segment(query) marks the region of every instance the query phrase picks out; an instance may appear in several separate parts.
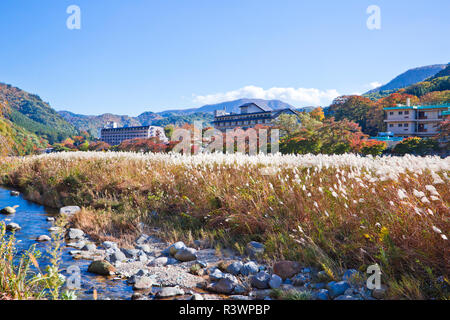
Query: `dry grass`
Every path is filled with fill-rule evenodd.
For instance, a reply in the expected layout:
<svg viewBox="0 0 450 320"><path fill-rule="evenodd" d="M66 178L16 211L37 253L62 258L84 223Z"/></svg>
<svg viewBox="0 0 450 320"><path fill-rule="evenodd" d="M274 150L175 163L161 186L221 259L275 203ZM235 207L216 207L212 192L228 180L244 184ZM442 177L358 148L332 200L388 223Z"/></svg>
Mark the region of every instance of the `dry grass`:
<svg viewBox="0 0 450 320"><path fill-rule="evenodd" d="M191 241L199 237L240 251L248 240L264 241L267 249L266 258L293 259L320 266L332 273L351 267L363 270L375 262L381 265L386 282L405 284L418 288L423 296L437 295L433 281L442 275L448 278L450 261L448 241L449 231L449 159L411 157L361 158L353 155L331 156L266 156L218 155L185 157L165 154L143 155L124 153L71 153L22 159L12 158L5 159L0 167L4 182L22 189L30 199L55 207L78 204L87 208L73 222L99 240L116 239L127 242L139 231L139 223L160 228L159 236L167 239ZM418 280L414 283L404 280L408 275ZM415 292L412 287L402 296L409 297L409 292Z"/></svg>

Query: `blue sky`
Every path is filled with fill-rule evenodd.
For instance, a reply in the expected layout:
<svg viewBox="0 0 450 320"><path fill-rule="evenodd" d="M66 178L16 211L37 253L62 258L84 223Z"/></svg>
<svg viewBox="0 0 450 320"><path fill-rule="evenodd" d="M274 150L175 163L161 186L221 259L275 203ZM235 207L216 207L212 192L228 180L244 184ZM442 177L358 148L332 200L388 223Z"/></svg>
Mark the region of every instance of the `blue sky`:
<svg viewBox="0 0 450 320"><path fill-rule="evenodd" d="M382 1L376 0L311 1L289 0L41 0L1 0L0 5L0 82L8 83L39 95L56 109L88 114L112 113L135 115L145 111L160 111L169 109L193 107L240 97L279 98L298 107L310 105L327 105L336 94L364 93L375 83L385 83L409 68L432 64L450 62L450 18L450 0L413 1L409 0ZM69 5L78 5L81 10L81 30L69 30L66 26L67 15L66 10ZM370 4L381 8L381 30L369 30L365 24L369 16L365 11Z"/></svg>

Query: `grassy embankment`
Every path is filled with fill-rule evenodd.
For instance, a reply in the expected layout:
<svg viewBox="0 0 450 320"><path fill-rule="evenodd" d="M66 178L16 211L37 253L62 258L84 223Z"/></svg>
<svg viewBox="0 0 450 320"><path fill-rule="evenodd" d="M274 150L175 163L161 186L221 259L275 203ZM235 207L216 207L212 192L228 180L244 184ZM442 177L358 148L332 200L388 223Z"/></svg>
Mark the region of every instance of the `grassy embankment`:
<svg viewBox="0 0 450 320"><path fill-rule="evenodd" d="M378 263L383 271L382 282L388 285L390 298L449 298L443 289L449 282L449 207L450 199L449 176L450 164L448 159L411 157L393 158L362 158L351 155L333 156L302 156L250 157L235 155L218 155L185 157L162 154L149 155L102 153L72 153L27 158L23 160L15 158L4 159L0 167L3 183L19 188L32 200L50 206L79 205L85 208L71 222L99 240L113 239L126 243L139 233L139 223L160 228L157 235L170 241L183 240L189 243L198 238L212 242L215 246L231 247L242 253L248 240L262 241L266 247L265 259L294 259L308 265L320 266L334 278L344 268L355 268L364 272L369 264Z"/></svg>

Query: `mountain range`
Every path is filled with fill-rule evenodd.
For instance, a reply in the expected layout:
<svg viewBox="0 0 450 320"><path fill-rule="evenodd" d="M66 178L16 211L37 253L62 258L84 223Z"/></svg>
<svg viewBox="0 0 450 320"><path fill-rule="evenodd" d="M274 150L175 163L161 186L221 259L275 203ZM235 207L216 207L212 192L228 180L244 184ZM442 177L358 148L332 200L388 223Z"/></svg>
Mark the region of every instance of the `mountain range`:
<svg viewBox="0 0 450 320"><path fill-rule="evenodd" d="M405 88L409 86L425 80L441 72L449 66L445 64L434 64L436 65L431 65L414 68L410 69L403 73L397 76L386 84L368 91L363 95L368 96L375 94L388 94L393 92L399 89Z"/></svg>
<svg viewBox="0 0 450 320"><path fill-rule="evenodd" d="M109 121L115 121L121 126L155 125L159 126L174 125L181 125L195 121L202 121L207 127L214 118L213 111L218 110L226 110L227 112L238 113L241 105L251 102L274 109L295 108L291 105L279 100L241 99L202 106L198 108L171 110L159 112L145 112L136 117L125 115L106 114L98 115L86 115L78 114L67 111L56 111L36 94L32 94L11 85L0 83L0 154L28 154L54 143L79 134L83 131L87 131L94 137L98 137L98 129L103 127ZM437 64L411 69L401 74L386 84L370 91L363 95L374 100L387 96L394 92L402 92L418 96L422 103L450 103L450 65ZM307 107L296 110L303 111L309 111L314 107Z"/></svg>
<svg viewBox="0 0 450 320"><path fill-rule="evenodd" d="M204 125L209 126L214 117L212 113L216 110L225 110L228 112L238 113L241 105L252 102L262 106L266 106L275 110L294 107L282 101L278 100L248 99L239 99L237 100L202 106L203 107L178 110L169 110L156 113L152 112L145 112L135 117L124 115L105 114L99 115L85 115L77 114L67 111L59 111L59 114L67 121L72 124L80 130L84 130L95 136L98 136L98 129L103 127L109 121L114 121L120 126L131 126L150 125L165 126L170 124L177 125L181 125L195 121L203 121Z"/></svg>

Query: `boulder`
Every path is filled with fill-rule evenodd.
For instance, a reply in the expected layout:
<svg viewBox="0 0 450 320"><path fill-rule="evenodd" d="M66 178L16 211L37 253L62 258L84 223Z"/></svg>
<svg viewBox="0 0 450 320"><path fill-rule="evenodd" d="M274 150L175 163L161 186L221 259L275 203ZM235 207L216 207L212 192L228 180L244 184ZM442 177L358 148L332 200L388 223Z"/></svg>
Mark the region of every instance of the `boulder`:
<svg viewBox="0 0 450 320"><path fill-rule="evenodd" d="M229 273L234 275L238 275L243 267L243 263L240 261L236 261L227 266L229 267L227 267L226 271Z"/></svg>
<svg viewBox="0 0 450 320"><path fill-rule="evenodd" d="M102 244L102 246L106 249L118 249L118 247L117 243L116 243L112 241L104 241Z"/></svg>
<svg viewBox="0 0 450 320"><path fill-rule="evenodd" d="M282 278L279 276L275 274L273 274L269 282L269 287L273 289L277 289L281 286L282 282Z"/></svg>
<svg viewBox="0 0 450 320"><path fill-rule="evenodd" d="M224 274L220 269L216 268L215 268L211 274L210 272L210 276L209 276L212 281L218 281L223 278L224 278L225 275Z"/></svg>
<svg viewBox="0 0 450 320"><path fill-rule="evenodd" d="M254 275L253 274L250 278L250 282L252 286L258 289L265 289L269 288L269 281L271 280L271 276L267 273L263 271L262 271Z"/></svg>
<svg viewBox="0 0 450 320"><path fill-rule="evenodd" d="M6 225L6 230L11 231L17 231L21 230L21 226L20 228L19 224L15 223L10 223Z"/></svg>
<svg viewBox="0 0 450 320"><path fill-rule="evenodd" d="M115 272L116 272L116 269L109 262L102 260L96 260L91 263L88 268L88 272L92 273L106 276L110 275Z"/></svg>
<svg viewBox="0 0 450 320"><path fill-rule="evenodd" d="M92 251L97 249L97 246L93 243L88 243L84 245L81 249L81 250L86 251Z"/></svg>
<svg viewBox="0 0 450 320"><path fill-rule="evenodd" d="M16 213L16 209L13 207L8 206L0 210L0 213L7 215L14 214Z"/></svg>
<svg viewBox="0 0 450 320"><path fill-rule="evenodd" d="M75 214L81 211L81 208L77 206L68 206L60 208L60 214L68 216L76 215Z"/></svg>
<svg viewBox="0 0 450 320"><path fill-rule="evenodd" d="M344 294L346 290L350 288L350 286L346 281L342 281L336 282L337 281L332 281L327 284L327 288L329 292L330 297L333 298L340 296Z"/></svg>
<svg viewBox="0 0 450 320"><path fill-rule="evenodd" d="M12 190L10 193L11 196L19 196L20 194L20 192L18 191Z"/></svg>
<svg viewBox="0 0 450 320"><path fill-rule="evenodd" d="M169 258L167 257L159 257L154 259L147 265L154 267L152 266L164 266L168 265Z"/></svg>
<svg viewBox="0 0 450 320"><path fill-rule="evenodd" d="M51 238L47 235L40 235L36 240L40 242L52 241L51 240Z"/></svg>
<svg viewBox="0 0 450 320"><path fill-rule="evenodd" d="M56 221L55 220L55 218L53 217L47 217L46 220L50 222Z"/></svg>
<svg viewBox="0 0 450 320"><path fill-rule="evenodd" d="M252 257L255 257L263 254L265 249L265 246L261 243L255 241L251 241L251 242L247 244L246 250L248 255Z"/></svg>
<svg viewBox="0 0 450 320"><path fill-rule="evenodd" d="M154 278L146 276L143 276L139 277L135 277L133 287L134 290L144 290L151 289L154 284L155 286Z"/></svg>
<svg viewBox="0 0 450 320"><path fill-rule="evenodd" d="M196 260L197 259L196 250L192 248L184 248L177 251L174 256L177 260L184 262Z"/></svg>
<svg viewBox="0 0 450 320"><path fill-rule="evenodd" d="M255 262L251 261L244 264L241 270L241 274L245 276L256 274L259 272L259 268L257 264Z"/></svg>
<svg viewBox="0 0 450 320"><path fill-rule="evenodd" d="M126 258L133 259L137 259L138 255L139 257L140 250L136 249L122 249L122 252L125 254Z"/></svg>
<svg viewBox="0 0 450 320"><path fill-rule="evenodd" d="M83 239L84 235L84 232L82 230L74 228L70 228L68 231L67 236L70 240L79 240Z"/></svg>
<svg viewBox="0 0 450 320"><path fill-rule="evenodd" d="M165 250L163 251L166 253L168 249L168 253L173 256L175 256L175 255L179 250L187 248L187 246L183 243L185 242L180 241L175 243L170 246Z"/></svg>
<svg viewBox="0 0 450 320"><path fill-rule="evenodd" d="M121 262L125 261L127 259L125 255L122 251L118 250L114 252L107 257L107 260L112 263Z"/></svg>
<svg viewBox="0 0 450 320"><path fill-rule="evenodd" d="M302 271L301 265L297 262L293 261L278 261L280 262L276 262L273 266L273 273L274 273L279 276L284 280L288 278L290 278Z"/></svg>
<svg viewBox="0 0 450 320"><path fill-rule="evenodd" d="M175 296L180 295L184 295L184 290L179 288L180 287L164 287L158 292L157 296L161 298L163 298Z"/></svg>
<svg viewBox="0 0 450 320"><path fill-rule="evenodd" d="M233 282L231 280L224 278L223 278L219 280L220 281L214 283L209 286L208 285L208 290L218 293L223 294L230 294L232 293L235 286Z"/></svg>

